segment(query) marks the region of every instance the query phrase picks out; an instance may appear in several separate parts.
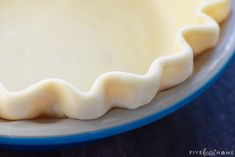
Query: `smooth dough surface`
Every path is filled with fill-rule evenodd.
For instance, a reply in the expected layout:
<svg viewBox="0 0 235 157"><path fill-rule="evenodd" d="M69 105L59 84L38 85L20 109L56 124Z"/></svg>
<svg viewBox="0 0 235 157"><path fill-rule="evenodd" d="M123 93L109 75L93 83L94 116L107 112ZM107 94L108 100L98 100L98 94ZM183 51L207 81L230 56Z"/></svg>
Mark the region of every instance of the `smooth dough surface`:
<svg viewBox="0 0 235 157"><path fill-rule="evenodd" d="M146 73L150 65L156 57L167 55L173 52L173 47L177 31L183 26L195 23L195 8L203 1L197 0L179 0L160 0L32 0L0 0L0 80L9 90L14 91L21 90L41 80L49 78L59 78L67 81L84 91L88 91L97 77L106 72L115 71L122 71L140 74Z"/></svg>

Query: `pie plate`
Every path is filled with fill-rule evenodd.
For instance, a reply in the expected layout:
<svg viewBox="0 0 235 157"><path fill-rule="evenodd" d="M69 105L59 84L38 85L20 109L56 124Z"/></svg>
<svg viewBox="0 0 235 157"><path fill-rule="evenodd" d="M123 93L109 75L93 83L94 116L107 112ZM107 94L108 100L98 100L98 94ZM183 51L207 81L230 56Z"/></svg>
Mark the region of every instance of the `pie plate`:
<svg viewBox="0 0 235 157"><path fill-rule="evenodd" d="M177 86L160 92L149 104L135 110L131 110L118 108L113 109L99 119L91 120L78 120L66 118L57 119L53 118L48 119L24 120L16 121L0 120L0 144L10 146L20 146L24 147L29 146L53 147L70 144L84 143L90 141L96 140L126 132L141 127L166 116L176 111L187 104L198 96L217 80L218 78L235 57L235 16L234 11L235 7L235 3L232 1L232 11L228 19L221 27L221 33L219 41L216 47L196 57L194 65L194 70L192 75L188 80Z"/></svg>

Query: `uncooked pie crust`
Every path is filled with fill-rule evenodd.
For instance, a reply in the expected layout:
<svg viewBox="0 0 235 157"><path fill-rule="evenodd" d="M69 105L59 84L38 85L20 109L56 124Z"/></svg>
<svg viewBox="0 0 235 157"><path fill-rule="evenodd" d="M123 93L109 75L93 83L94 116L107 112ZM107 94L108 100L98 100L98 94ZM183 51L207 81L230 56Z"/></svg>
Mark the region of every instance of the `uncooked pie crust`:
<svg viewBox="0 0 235 157"><path fill-rule="evenodd" d="M126 46L117 48L123 52L118 52L104 61L110 61L115 71L109 71L104 73L94 80L90 79L84 79L84 88L79 88L75 87L73 81L69 83L61 79L45 79L17 92L10 92L2 83L0 86L0 117L4 119L15 120L35 118L42 115L46 115L58 117L66 117L78 119L93 119L98 118L114 107L119 107L131 109L135 109L149 103L159 91L174 86L183 82L192 74L193 68L193 57L199 54L207 49L215 46L218 40L220 29L218 23L222 22L228 15L230 11L231 4L230 0L201 0L200 5L196 7L194 16L187 19L195 19L184 26L180 27L175 34L168 31L167 34L162 33L167 25L160 26L159 33L153 27L158 24L147 19L151 14L146 16L139 13L137 4L133 10L133 29L126 27L121 28L127 32L126 41L119 40L119 36L126 35L119 32L120 26L111 30L107 27L103 28L103 23L107 25L114 24L116 20L118 25L119 19L98 19L103 22L98 26L94 23L89 23L90 13L94 13L97 9L91 7L91 12L84 14L87 16L78 17L91 27L88 29L88 25L84 25L81 32L69 32L69 30L61 33L65 40L67 36L71 37L73 33L82 33L83 29L91 32L94 38L88 40L94 43L99 43L95 50L105 52L103 57L107 57L109 51L123 44ZM12 44L11 49L14 53L14 48L18 50L25 44L31 45L19 53L26 55L34 47L30 40L30 34L25 34L24 29L28 28L27 17L29 17L30 25L41 26L38 28L27 30L37 34L37 38L42 38L43 34L39 31L52 25L50 16L57 17L52 12L44 11L45 16L42 16L37 10L33 10L32 15L38 17L33 20L21 10L25 5L16 5L12 12L0 8L0 19L5 20L0 28L5 31L0 31L0 40L1 52L8 52L9 48L5 48L6 45ZM58 41L62 45L58 51L53 51L53 41L55 36L51 35L57 29L53 27L53 31L45 32L49 34L41 50L47 49L56 55L61 55L59 50L63 49L63 43L71 45L71 49L75 45L73 40L65 41L66 40ZM155 59L148 65L149 60L140 55L133 59L133 51L128 58L129 51L132 42L143 42L147 44L143 47L139 46L130 49L138 54L142 51L152 51L150 56L153 56L155 51L164 51L162 55L156 54ZM162 45L162 42L166 42L163 36L169 36L175 40L174 48L170 49L170 53L165 53L168 49L154 47L154 43L155 39L162 39L157 44ZM81 50L84 50L84 59L80 60L77 66L86 59L93 50L90 50L91 46L83 43ZM103 37L96 34L94 28L104 33L106 45L102 46L97 37ZM104 66L102 60L98 60L98 64L93 60L87 59L93 67L90 70ZM10 79L17 80L17 76L7 76L9 70L2 69L1 77L5 77L8 82ZM17 22L16 33L20 28L20 36L16 37L14 31L7 34L3 34L16 24L13 22ZM152 30L141 35L148 35L148 40L142 40L141 36L136 36L135 32L143 30ZM127 8L122 6L124 3L120 0L115 5L121 6L124 12L134 6L126 1ZM11 56L7 53L3 54L18 63L20 55L15 54ZM173 17L169 15L160 20L164 22L164 18L173 18L168 21L179 21L185 17ZM121 17L122 12L115 11L115 9L109 8L110 13L114 16ZM22 17L18 16L12 21L4 17L10 16L14 17L18 10L22 13ZM181 5L185 5L181 3L171 4L178 1L172 1L169 8L173 10ZM123 65L120 69L116 68L115 61L119 61ZM25 79L19 79L18 82L14 82L16 86L29 78L25 77ZM83 1L83 5L80 9L86 10L87 1ZM138 22L139 17L145 20L145 26ZM142 4L144 13L150 8ZM80 25L74 22L70 30ZM109 32L115 33L117 38L113 39ZM67 27L65 21L64 24L58 24L58 27ZM128 62L136 59L137 61L130 66ZM166 5L168 1L158 1L158 5L162 3ZM81 42L86 39L86 35L81 36ZM78 75L84 75L89 73L81 71ZM123 15L124 20L129 21L127 15ZM105 12L98 10L94 15ZM137 70L151 65L148 69ZM145 3L144 1L139 0L135 3ZM39 52L38 59L44 55ZM20 77L19 71L13 72ZM106 9L112 5L111 3L106 5ZM29 57L29 64L34 63ZM171 11L166 9L164 15ZM127 55L127 61L125 61L125 57L122 53ZM100 6L99 2L92 7ZM37 72L31 75L33 76L41 73ZM73 19L66 18L70 23ZM144 63L138 64L138 59ZM45 18L48 21L44 24L40 20L45 22ZM53 24L60 21L55 19ZM65 1L59 1L65 3L63 6L67 6ZM184 9L190 8L187 4ZM110 43L109 39L116 41ZM22 67L28 65L21 63ZM3 3L2 6L11 4ZM5 64L0 64L1 69ZM181 26L180 21L177 27ZM44 71L51 71L49 68ZM152 4L155 0L150 0ZM156 37L160 32L160 37ZM45 65L50 64L45 61ZM28 67L25 67L26 73ZM33 69L34 72L39 69ZM58 8L53 8L61 9L58 4ZM36 5L33 3L28 5ZM157 11L163 7L159 7ZM106 17L105 13L102 17ZM122 58L119 60L114 58ZM41 17L44 19L37 19ZM92 75L94 73L88 72ZM5 61L1 60L1 63ZM50 43L50 45L45 44Z"/></svg>

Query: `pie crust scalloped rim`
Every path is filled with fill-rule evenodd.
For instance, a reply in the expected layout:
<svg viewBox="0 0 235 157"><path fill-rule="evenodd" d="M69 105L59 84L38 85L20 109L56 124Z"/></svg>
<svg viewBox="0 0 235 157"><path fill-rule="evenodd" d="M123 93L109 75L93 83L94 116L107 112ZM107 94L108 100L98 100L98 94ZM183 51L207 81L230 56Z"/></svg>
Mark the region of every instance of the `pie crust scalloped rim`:
<svg viewBox="0 0 235 157"><path fill-rule="evenodd" d="M105 73L97 78L93 84L89 92L84 92L78 89L69 83L59 79L49 79L39 82L24 90L17 92L11 92L6 89L3 84L0 84L0 117L4 119L14 120L31 119L45 114L50 116L61 117L65 117L84 120L99 118L114 107L118 107L130 109L135 109L149 103L156 95L159 91L179 84L186 80L193 72L193 60L194 56L199 54L204 51L215 46L218 40L220 32L219 24L229 15L231 7L231 0L206 0L202 5L197 8L196 13L198 20L198 24L187 26L180 29L177 34L177 45L175 49L178 52L168 56L160 57L154 60L146 74L140 75L124 72L111 72Z"/></svg>

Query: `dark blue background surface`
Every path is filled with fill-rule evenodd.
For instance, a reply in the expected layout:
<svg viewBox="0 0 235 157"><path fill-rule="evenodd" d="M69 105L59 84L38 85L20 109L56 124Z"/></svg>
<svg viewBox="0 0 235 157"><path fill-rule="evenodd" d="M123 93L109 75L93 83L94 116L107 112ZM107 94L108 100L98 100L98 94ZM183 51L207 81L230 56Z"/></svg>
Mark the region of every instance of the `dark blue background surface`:
<svg viewBox="0 0 235 157"><path fill-rule="evenodd" d="M189 156L189 150L196 150L205 148L209 149L226 150L235 150L235 73L235 63L233 63L226 71L218 81L201 96L188 105L167 117L160 120L154 123L131 132L109 138L85 145L63 150L42 152L28 152L8 150L0 150L0 157L5 156L59 156L64 157L66 156L73 157L77 156L82 157L101 157L99 156L116 157L121 156L125 157L131 156L138 157L173 156Z"/></svg>

